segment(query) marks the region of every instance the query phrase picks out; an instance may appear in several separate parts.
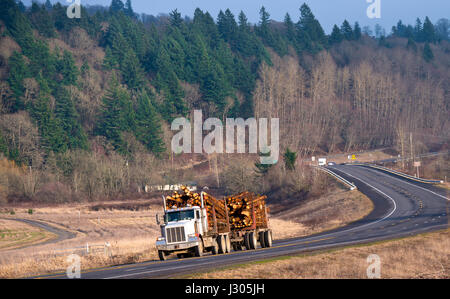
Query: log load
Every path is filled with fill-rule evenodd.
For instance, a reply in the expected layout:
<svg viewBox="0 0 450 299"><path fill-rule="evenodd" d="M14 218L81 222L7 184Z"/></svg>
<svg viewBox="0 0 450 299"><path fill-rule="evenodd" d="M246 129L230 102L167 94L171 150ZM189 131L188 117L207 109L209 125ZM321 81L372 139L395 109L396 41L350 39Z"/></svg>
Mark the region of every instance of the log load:
<svg viewBox="0 0 450 299"><path fill-rule="evenodd" d="M213 229L214 223L214 214L217 225L218 232L225 232L228 228L232 230L239 230L247 228L266 228L268 224L266 214L266 206L265 202L266 196L258 196L250 192L246 191L235 195L227 197L223 200L219 200L208 194L203 191L203 197L208 216L208 226ZM166 208L169 209L181 208L191 206L201 206L201 197L199 193L191 192L186 186L181 186L181 192L176 191L170 196L166 197Z"/></svg>
<svg viewBox="0 0 450 299"><path fill-rule="evenodd" d="M203 191L203 198L205 206L207 211L208 219L208 225L210 229L214 227L214 214L216 219L217 227L218 232L225 232L228 228L226 208L224 200L219 200L207 193ZM201 198L200 194L195 192L191 192L187 187L181 185L181 192L176 191L170 196L166 196L166 208L171 209L182 208L190 206L201 206Z"/></svg>
<svg viewBox="0 0 450 299"><path fill-rule="evenodd" d="M265 202L266 196L258 196L253 193L246 191L235 195L231 196L226 199L229 215L230 226L232 230L241 229L254 226L255 227L267 227L266 207Z"/></svg>

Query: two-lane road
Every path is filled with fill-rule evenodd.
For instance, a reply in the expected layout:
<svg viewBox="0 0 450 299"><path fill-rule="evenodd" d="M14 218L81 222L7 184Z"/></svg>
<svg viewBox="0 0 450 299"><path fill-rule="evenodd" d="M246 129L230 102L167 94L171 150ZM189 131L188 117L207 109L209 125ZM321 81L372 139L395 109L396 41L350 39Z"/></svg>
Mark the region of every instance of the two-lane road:
<svg viewBox="0 0 450 299"><path fill-rule="evenodd" d="M275 241L273 247L248 251L239 251L221 255L210 255L198 258L176 259L165 261L154 261L82 271L81 278L89 278L93 279L102 278L108 279L131 278L162 278L197 272L201 270L216 268L222 266L241 263L284 255L294 254L308 251L388 239L440 229L448 228L447 211L447 198L444 191L395 177L381 171L361 166L338 165L328 168L356 184L359 190L368 196L374 202L374 209L367 217L342 228L306 237ZM39 278L66 278L65 273L54 275L42 276Z"/></svg>

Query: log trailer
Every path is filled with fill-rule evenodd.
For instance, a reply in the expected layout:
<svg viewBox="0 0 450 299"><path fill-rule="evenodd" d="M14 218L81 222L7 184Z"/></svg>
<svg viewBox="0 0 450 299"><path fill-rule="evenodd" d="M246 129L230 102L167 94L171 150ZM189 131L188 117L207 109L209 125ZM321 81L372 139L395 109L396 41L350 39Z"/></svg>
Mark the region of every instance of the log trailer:
<svg viewBox="0 0 450 299"><path fill-rule="evenodd" d="M161 230L161 236L156 239L156 246L160 260L166 260L169 255L175 254L180 258L191 256L199 257L210 251L213 255L229 253L232 249L236 251L243 250L252 250L257 248L259 243L262 248L272 247L272 232L268 225L268 209L265 202L266 196L258 196L249 192L245 192L219 200L204 192L196 193L191 193L187 187L181 187L185 194L179 194L175 192L173 196L163 197L164 205L164 218L163 222L157 214L156 220Z"/></svg>

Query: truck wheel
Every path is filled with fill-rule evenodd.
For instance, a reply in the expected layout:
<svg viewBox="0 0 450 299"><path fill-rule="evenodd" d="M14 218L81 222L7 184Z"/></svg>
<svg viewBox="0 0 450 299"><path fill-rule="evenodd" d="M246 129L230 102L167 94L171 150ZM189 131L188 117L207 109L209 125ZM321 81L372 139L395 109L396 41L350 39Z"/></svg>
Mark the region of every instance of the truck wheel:
<svg viewBox="0 0 450 299"><path fill-rule="evenodd" d="M272 247L272 231L270 230L268 230L264 232L264 242L266 247Z"/></svg>
<svg viewBox="0 0 450 299"><path fill-rule="evenodd" d="M167 258L167 256L164 251L160 250L158 250L158 254L159 258L161 261L165 261Z"/></svg>
<svg viewBox="0 0 450 299"><path fill-rule="evenodd" d="M221 254L226 253L226 235L219 235L217 239L217 241L219 248L219 253Z"/></svg>
<svg viewBox="0 0 450 299"><path fill-rule="evenodd" d="M226 253L230 253L231 251L231 242L229 236L230 235L224 235L225 239L226 249Z"/></svg>
<svg viewBox="0 0 450 299"><path fill-rule="evenodd" d="M257 240L256 233L254 232L250 232L248 236L249 249L253 249L252 250L257 248Z"/></svg>
<svg viewBox="0 0 450 299"><path fill-rule="evenodd" d="M219 246L216 240L213 241L213 246L211 247L211 251L212 255L214 255L218 254L219 248Z"/></svg>
<svg viewBox="0 0 450 299"><path fill-rule="evenodd" d="M248 250L250 250L249 237L249 233L245 233L243 238L244 240L244 247Z"/></svg>
<svg viewBox="0 0 450 299"><path fill-rule="evenodd" d="M259 242L262 248L265 248L266 246L265 244L264 231L260 231L259 234Z"/></svg>
<svg viewBox="0 0 450 299"><path fill-rule="evenodd" d="M200 257L203 256L203 244L201 240L200 239L199 245L194 248L194 252L196 257Z"/></svg>

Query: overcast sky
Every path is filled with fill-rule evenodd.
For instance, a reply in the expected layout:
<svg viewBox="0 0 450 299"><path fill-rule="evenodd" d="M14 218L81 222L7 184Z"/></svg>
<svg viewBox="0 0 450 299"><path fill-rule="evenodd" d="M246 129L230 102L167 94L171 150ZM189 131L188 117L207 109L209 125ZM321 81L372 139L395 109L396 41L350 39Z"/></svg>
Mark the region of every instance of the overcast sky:
<svg viewBox="0 0 450 299"><path fill-rule="evenodd" d="M258 22L260 6L265 6L273 19L279 21L283 20L287 11L296 22L299 16L299 7L305 2L309 5L327 33L330 33L334 24L340 25L346 19L353 24L357 20L361 26L369 25L373 27L377 22L389 32L391 28L400 19L407 24L414 24L417 17L423 19L428 15L434 24L440 18L450 18L450 0L379 0L381 4L381 18L369 19L366 13L367 8L372 4L367 1L373 2L378 0L224 0L220 1L212 0L132 0L132 5L135 12L156 15L160 13L168 13L175 8L184 15L193 16L194 10L198 7L204 11L209 11L212 16L216 18L220 9L228 8L237 16L242 9L251 23ZM112 0L80 0L82 4L98 4L109 6ZM63 4L69 4L71 0L59 0ZM23 3L31 3L31 0L27 0ZM51 0L52 4L58 1Z"/></svg>

